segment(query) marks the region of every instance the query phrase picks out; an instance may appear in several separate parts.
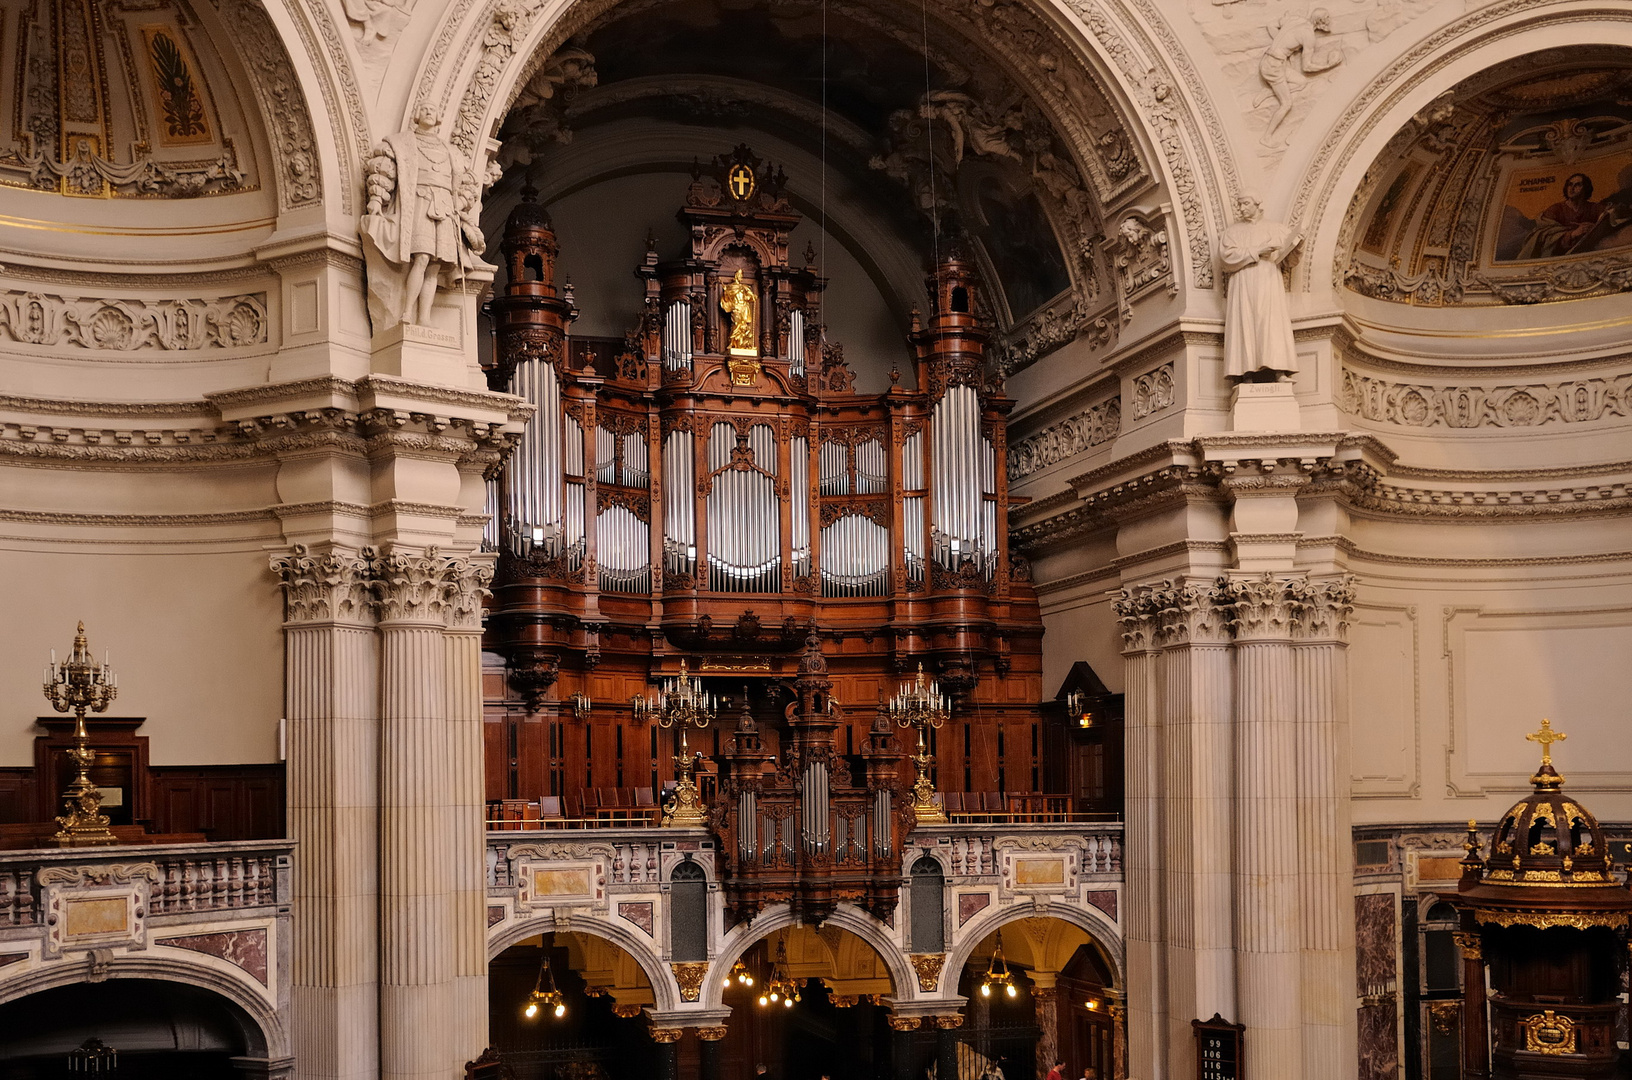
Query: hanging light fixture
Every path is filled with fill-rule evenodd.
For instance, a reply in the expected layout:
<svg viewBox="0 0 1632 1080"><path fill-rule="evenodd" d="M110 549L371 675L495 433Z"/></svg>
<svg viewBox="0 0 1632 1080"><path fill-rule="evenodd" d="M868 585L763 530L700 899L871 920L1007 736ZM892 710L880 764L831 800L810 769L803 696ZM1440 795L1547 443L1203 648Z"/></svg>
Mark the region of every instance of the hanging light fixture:
<svg viewBox="0 0 1632 1080"><path fill-rule="evenodd" d="M734 964L730 972L724 979L724 986L728 989L732 986L733 982L744 987L752 987L755 981L751 973L743 961L739 958Z"/></svg>
<svg viewBox="0 0 1632 1080"><path fill-rule="evenodd" d="M991 997L995 987L1001 989L1002 993L1011 998L1017 997L1018 992L1012 974L1003 955L1001 943L1001 932L996 935L995 947L979 991L983 997Z"/></svg>
<svg viewBox="0 0 1632 1080"><path fill-rule="evenodd" d="M789 1009L801 999L798 982L789 976L786 967L786 940L784 936L778 943L776 958L773 963L770 976L758 1000L760 1006L781 1005Z"/></svg>
<svg viewBox="0 0 1632 1080"><path fill-rule="evenodd" d="M535 1019L542 1009L550 1010L555 1018L563 1018L567 1011L562 994L556 986L546 953L541 959L540 969L533 989L522 1012L526 1019Z"/></svg>
<svg viewBox="0 0 1632 1080"><path fill-rule="evenodd" d="M68 1071L98 1074L118 1069L117 1051L103 1043L99 1038L91 1037L68 1054Z"/></svg>

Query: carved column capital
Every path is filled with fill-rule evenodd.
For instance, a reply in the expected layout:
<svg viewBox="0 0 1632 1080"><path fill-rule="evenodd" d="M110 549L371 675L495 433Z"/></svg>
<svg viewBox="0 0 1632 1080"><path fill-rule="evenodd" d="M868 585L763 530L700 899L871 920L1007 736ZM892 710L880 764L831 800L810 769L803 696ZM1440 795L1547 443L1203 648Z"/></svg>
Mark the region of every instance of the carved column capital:
<svg viewBox="0 0 1632 1080"><path fill-rule="evenodd" d="M449 560L447 572L450 589L447 624L450 629L480 632L482 627L483 599L491 594L489 588L494 576L494 566L491 559L475 559L462 558Z"/></svg>
<svg viewBox="0 0 1632 1080"><path fill-rule="evenodd" d="M1145 652L1153 648L1157 629L1157 609L1153 603L1150 590L1136 590L1123 589L1113 605L1123 636L1125 653Z"/></svg>
<svg viewBox="0 0 1632 1080"><path fill-rule="evenodd" d="M1482 960L1482 941L1480 933L1465 931L1454 931L1454 938L1465 959Z"/></svg>
<svg viewBox="0 0 1632 1080"><path fill-rule="evenodd" d="M1164 582L1150 593L1150 602L1156 609L1156 640L1167 646L1228 643L1231 635L1229 597L1216 583L1208 584Z"/></svg>
<svg viewBox="0 0 1632 1080"><path fill-rule="evenodd" d="M712 1026L710 1027L700 1027L696 1029L696 1034L699 1040L707 1042L715 1042L725 1039L730 1031L727 1026Z"/></svg>
<svg viewBox="0 0 1632 1080"><path fill-rule="evenodd" d="M654 1042L661 1044L677 1043L682 1037L685 1029L677 1028L655 1028L650 1031L650 1036Z"/></svg>
<svg viewBox="0 0 1632 1080"><path fill-rule="evenodd" d="M1229 597L1230 626L1237 641L1266 640L1286 640L1291 636L1296 600L1294 590L1304 584L1300 579L1287 580L1266 572L1262 576L1222 580L1219 589Z"/></svg>
<svg viewBox="0 0 1632 1080"><path fill-rule="evenodd" d="M935 1027L940 1030L949 1030L958 1028L962 1026L964 1018L962 1014L952 1014L950 1015L942 1015L926 1018L933 1021Z"/></svg>
<svg viewBox="0 0 1632 1080"><path fill-rule="evenodd" d="M918 1030L921 1026L921 1019L916 1016L903 1016L891 1013L887 1017L887 1021L891 1030L899 1032L906 1032Z"/></svg>
<svg viewBox="0 0 1632 1080"><path fill-rule="evenodd" d="M1339 578L1316 581L1294 582L1291 587L1294 609L1292 631L1294 639L1306 641L1346 642L1355 596L1354 579L1351 574Z"/></svg>
<svg viewBox="0 0 1632 1080"><path fill-rule="evenodd" d="M372 619L371 568L372 549L356 551L338 548L321 553L311 553L305 544L293 544L289 554L272 557L270 568L279 577L285 600L285 624L333 622L368 623Z"/></svg>
<svg viewBox="0 0 1632 1080"><path fill-rule="evenodd" d="M473 562L468 556L444 556L436 546L430 546L421 553L394 550L373 560L373 578L381 622L416 622L463 628L473 619L478 626L480 621L480 601L492 576L492 568L485 560Z"/></svg>

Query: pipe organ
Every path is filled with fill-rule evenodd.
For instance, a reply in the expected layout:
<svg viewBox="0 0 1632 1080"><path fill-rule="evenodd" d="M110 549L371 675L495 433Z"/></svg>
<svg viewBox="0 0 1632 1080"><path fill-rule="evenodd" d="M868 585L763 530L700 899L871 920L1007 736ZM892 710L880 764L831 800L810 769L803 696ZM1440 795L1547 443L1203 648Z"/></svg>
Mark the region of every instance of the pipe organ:
<svg viewBox="0 0 1632 1080"><path fill-rule="evenodd" d="M489 684L489 798L564 797L583 814L610 789L658 790L675 775L668 737L645 733L630 701L686 663L728 707L704 739L703 783L726 870L731 911L747 918L764 903L791 898L816 914L845 899L882 911L893 906L903 832L913 826L904 756L878 706L921 663L958 699L953 721L936 739L935 776L942 791L1037 791L1040 618L1028 579L1007 552L1006 397L985 371L987 332L973 263L951 254L931 270L927 312L915 315L903 351L915 385L858 394L841 345L826 339L814 249L790 260L790 235L801 219L783 192L784 177L742 147L695 172L679 214L691 246L668 260L652 249L635 269L641 307L622 340L573 335L574 300L554 283L557 243L547 215L529 190L508 221L502 247L508 279L489 307L497 344L489 381L538 407L514 456L490 482L488 539L500 558L488 620L488 648L506 659L505 679Z"/></svg>

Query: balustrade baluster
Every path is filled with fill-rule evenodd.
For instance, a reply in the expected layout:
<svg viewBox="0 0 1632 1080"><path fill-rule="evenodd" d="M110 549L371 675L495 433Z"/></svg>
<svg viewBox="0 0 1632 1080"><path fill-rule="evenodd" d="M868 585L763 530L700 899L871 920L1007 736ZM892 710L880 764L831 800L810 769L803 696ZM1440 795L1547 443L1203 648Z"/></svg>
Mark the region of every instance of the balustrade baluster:
<svg viewBox="0 0 1632 1080"><path fill-rule="evenodd" d="M16 925L17 912L14 906L16 895L15 875L8 871L0 874L0 925Z"/></svg>
<svg viewBox="0 0 1632 1080"><path fill-rule="evenodd" d="M244 906L244 860L240 857L235 857L230 860L227 903L231 907Z"/></svg>
<svg viewBox="0 0 1632 1080"><path fill-rule="evenodd" d="M221 857L216 859L215 865L213 903L213 907L224 907L229 906L229 872L228 859Z"/></svg>
<svg viewBox="0 0 1632 1080"><path fill-rule="evenodd" d="M622 884L627 883L626 870L626 860L625 853L627 849L625 845L619 845L615 850L614 858L612 864L612 879L615 884Z"/></svg>

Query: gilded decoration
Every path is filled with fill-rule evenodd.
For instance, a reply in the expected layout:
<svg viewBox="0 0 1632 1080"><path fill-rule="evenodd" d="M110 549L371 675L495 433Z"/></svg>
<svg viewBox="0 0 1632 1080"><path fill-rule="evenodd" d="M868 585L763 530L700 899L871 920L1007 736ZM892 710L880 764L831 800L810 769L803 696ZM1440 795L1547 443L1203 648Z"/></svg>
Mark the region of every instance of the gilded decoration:
<svg viewBox="0 0 1632 1080"><path fill-rule="evenodd" d="M700 1000L702 984L707 976L708 962L677 962L670 965L679 988L682 1002L694 1002Z"/></svg>
<svg viewBox="0 0 1632 1080"><path fill-rule="evenodd" d="M1547 1055L1573 1054L1577 1052L1577 1036L1576 1025L1570 1017L1556 1014L1554 1010L1549 1009L1529 1017L1522 1023L1525 1039L1525 1051Z"/></svg>
<svg viewBox="0 0 1632 1080"><path fill-rule="evenodd" d="M938 986L942 969L946 959L944 954L911 954L909 959L916 974L921 992L928 993L933 992Z"/></svg>

